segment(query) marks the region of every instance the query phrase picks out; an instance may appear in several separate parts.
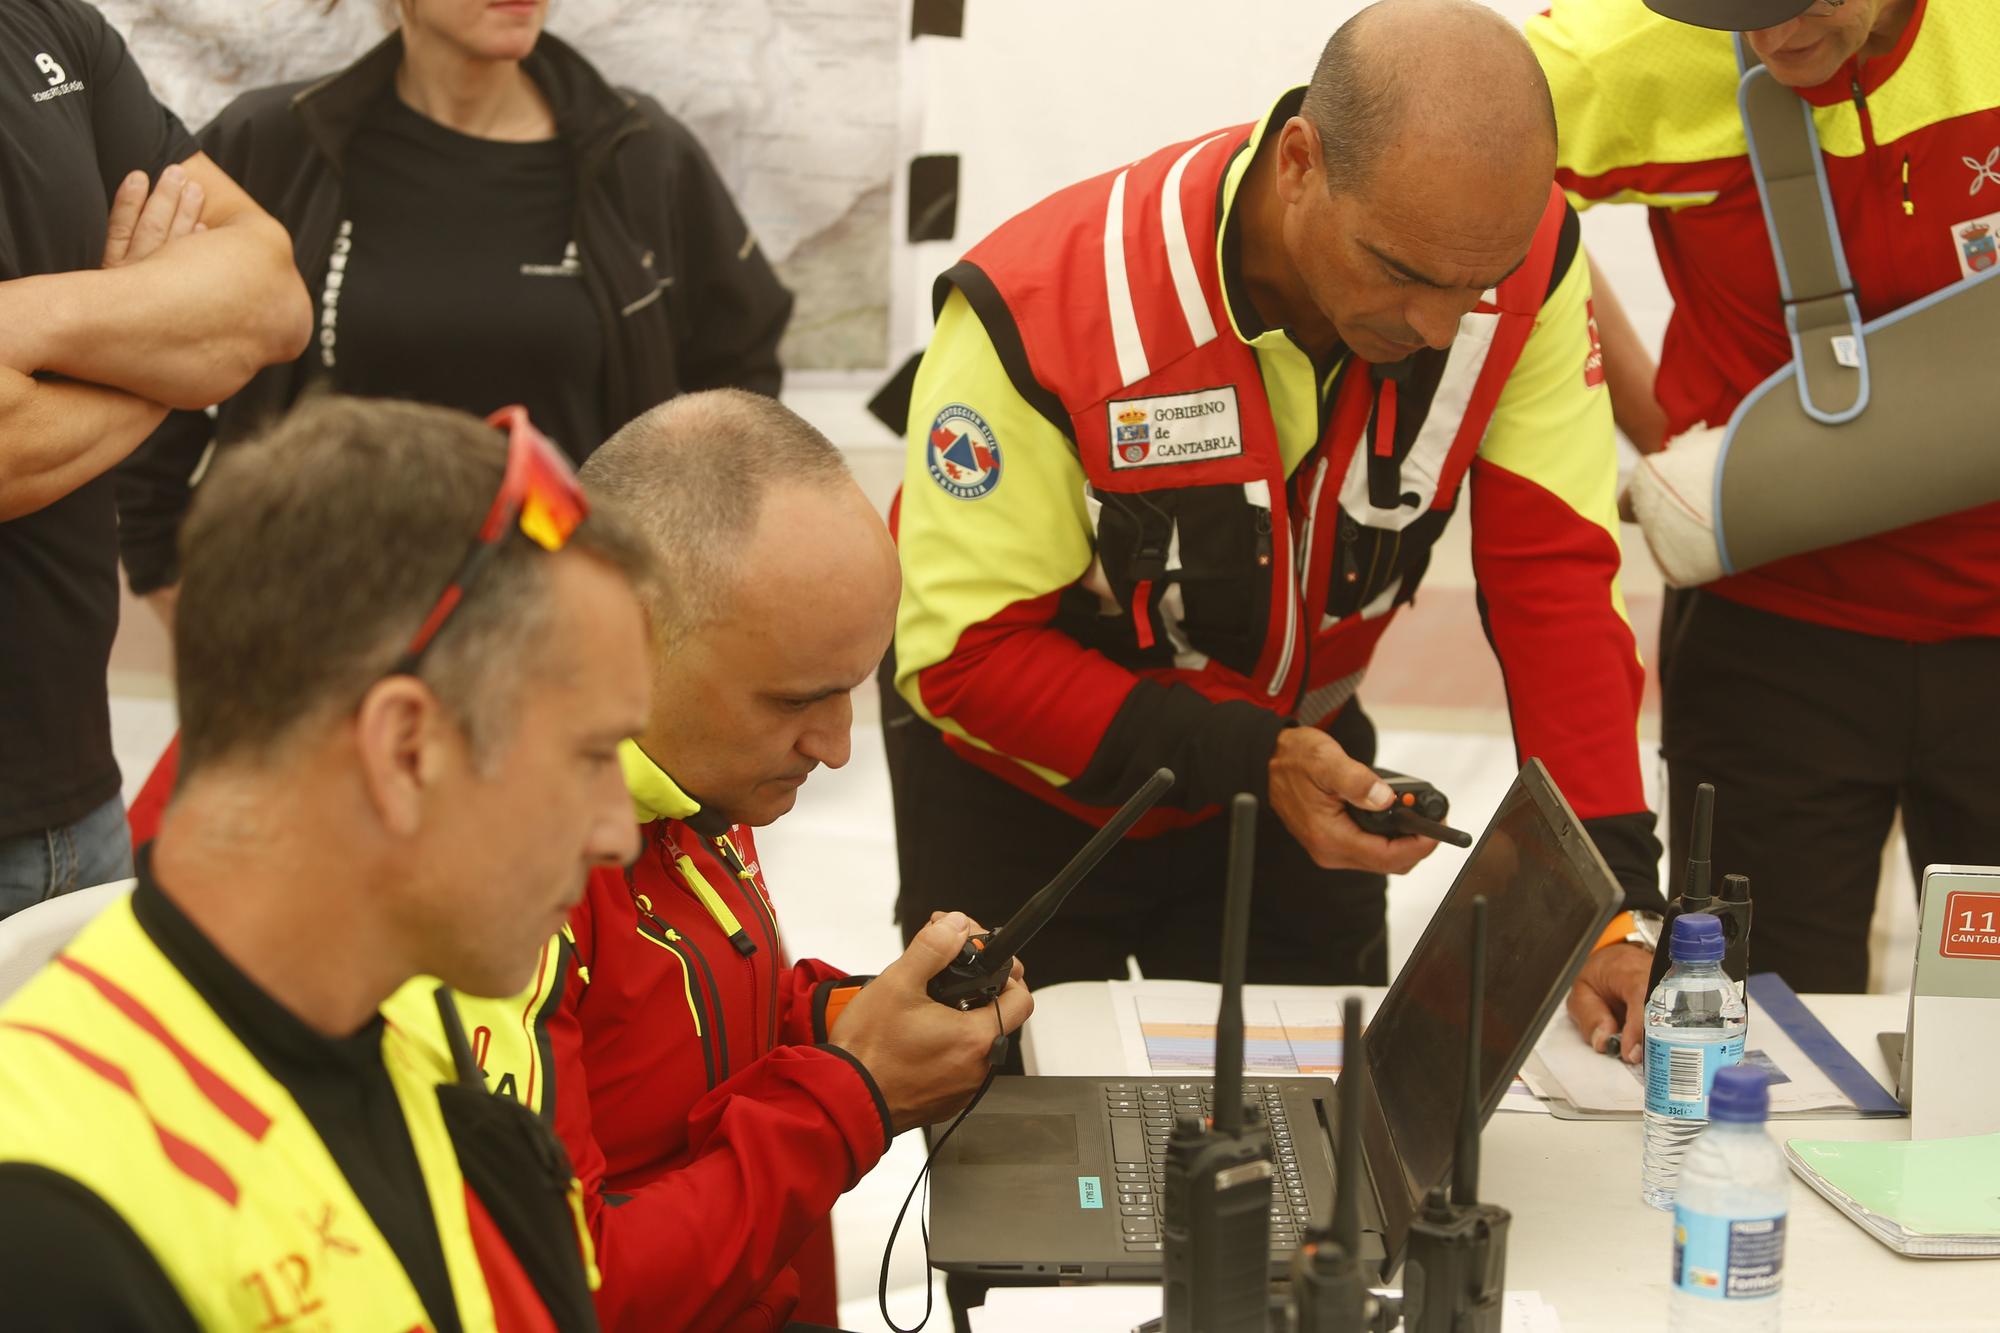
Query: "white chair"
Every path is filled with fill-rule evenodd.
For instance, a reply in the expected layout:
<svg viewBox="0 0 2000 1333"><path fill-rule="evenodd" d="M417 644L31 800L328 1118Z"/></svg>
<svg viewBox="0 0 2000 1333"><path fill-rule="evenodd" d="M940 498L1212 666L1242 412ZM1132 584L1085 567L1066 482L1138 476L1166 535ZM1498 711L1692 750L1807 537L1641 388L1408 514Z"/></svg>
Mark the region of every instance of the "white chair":
<svg viewBox="0 0 2000 1333"><path fill-rule="evenodd" d="M4 1001L44 967L82 928L111 902L131 892L137 880L127 879L85 888L51 898L0 920L0 1003Z"/></svg>

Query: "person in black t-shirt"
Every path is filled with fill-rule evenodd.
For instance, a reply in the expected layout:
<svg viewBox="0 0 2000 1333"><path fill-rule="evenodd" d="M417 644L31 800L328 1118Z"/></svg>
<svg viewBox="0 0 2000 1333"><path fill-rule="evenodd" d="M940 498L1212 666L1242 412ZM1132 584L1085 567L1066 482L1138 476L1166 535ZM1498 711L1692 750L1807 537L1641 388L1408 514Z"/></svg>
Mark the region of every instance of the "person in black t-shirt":
<svg viewBox="0 0 2000 1333"><path fill-rule="evenodd" d="M318 81L257 90L237 99L200 135L204 147L290 229L318 312L315 341L296 363L265 372L211 419L194 413L173 416L121 476L121 542L130 583L171 621L175 536L205 449L252 432L312 388L414 399L483 414L516 401L578 462L630 418L682 392L731 386L775 396L782 378L776 353L792 304L700 145L651 98L615 89L580 54L542 30L547 0L472 5L461 0L399 0L399 30L350 68Z"/></svg>
<svg viewBox="0 0 2000 1333"><path fill-rule="evenodd" d="M310 310L284 231L201 152L175 117L157 103L118 35L92 6L77 0L0 0L0 917L59 892L131 873L104 682L118 612L113 468L160 423L169 408L197 409L235 393L261 366L296 356L310 334Z"/></svg>

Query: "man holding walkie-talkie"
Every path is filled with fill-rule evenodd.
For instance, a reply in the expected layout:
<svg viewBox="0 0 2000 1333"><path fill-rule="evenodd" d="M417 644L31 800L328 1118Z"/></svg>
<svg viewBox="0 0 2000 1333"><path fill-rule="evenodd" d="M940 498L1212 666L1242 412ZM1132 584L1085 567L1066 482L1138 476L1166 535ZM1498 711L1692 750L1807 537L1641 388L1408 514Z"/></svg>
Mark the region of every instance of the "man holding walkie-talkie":
<svg viewBox="0 0 2000 1333"><path fill-rule="evenodd" d="M1367 832L1354 815L1390 805L1357 691L1378 639L1419 585L1436 541L1467 488L1483 621L1504 668L1518 748L1545 761L1637 907L1659 909L1653 817L1645 808L1636 745L1642 669L1619 599L1612 414L1596 365L1577 221L1552 184L1556 132L1547 87L1520 33L1487 8L1458 0L1384 0L1340 28L1306 87L1283 94L1260 121L1190 139L1056 194L1001 226L938 281L936 333L914 381L898 532L905 589L883 695L902 873L901 925L914 933L947 895L987 921L1004 919L1147 772L1167 766L1180 781L1035 942L1036 983L1124 975L1129 954L1152 976L1214 977L1225 837L1215 808L1245 790L1267 807L1248 966L1254 982L1386 982L1386 875L1408 872L1436 843ZM1581 982L1602 1003L1638 1010L1649 960L1643 948L1606 947Z"/></svg>

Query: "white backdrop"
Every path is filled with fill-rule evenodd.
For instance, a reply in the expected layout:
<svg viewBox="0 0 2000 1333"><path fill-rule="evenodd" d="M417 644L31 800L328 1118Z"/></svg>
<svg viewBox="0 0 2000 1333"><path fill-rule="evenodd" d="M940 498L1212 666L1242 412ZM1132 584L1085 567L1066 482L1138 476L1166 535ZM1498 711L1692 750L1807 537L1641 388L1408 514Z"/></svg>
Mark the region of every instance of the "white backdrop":
<svg viewBox="0 0 2000 1333"><path fill-rule="evenodd" d="M788 365L825 368L881 367L887 359L891 179L898 173L897 83L908 31L906 0L551 0L549 30L581 49L613 82L654 96L694 130L799 303L783 352ZM320 0L96 0L127 40L161 99L197 130L232 98L253 87L321 76L341 67L381 39L384 32L375 0L347 0L329 15Z"/></svg>
<svg viewBox="0 0 2000 1333"><path fill-rule="evenodd" d="M998 222L1057 188L1175 141L1260 117L1283 89L1307 81L1326 38L1363 5L1359 0L1229 0L967 0L963 40L923 39L915 44L905 75L905 125L915 116L920 152L957 152L962 158L957 238L908 248L894 301L902 315L900 350L913 350L929 338L929 280ZM1669 306L1641 208L1595 208L1585 215L1586 241L1655 352ZM1546 0L1499 0L1492 6L1519 23L1546 6Z"/></svg>

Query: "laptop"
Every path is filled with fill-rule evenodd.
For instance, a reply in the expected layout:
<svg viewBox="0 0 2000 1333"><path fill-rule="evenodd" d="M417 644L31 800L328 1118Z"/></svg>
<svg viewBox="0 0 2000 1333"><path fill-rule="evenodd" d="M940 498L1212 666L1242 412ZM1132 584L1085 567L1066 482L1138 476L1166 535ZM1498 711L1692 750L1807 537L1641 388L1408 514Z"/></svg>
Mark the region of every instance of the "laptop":
<svg viewBox="0 0 2000 1333"><path fill-rule="evenodd" d="M1364 1259L1379 1263L1385 1279L1400 1263L1411 1220L1428 1190L1449 1180L1464 1071L1468 1000L1464 950L1475 895L1488 897L1489 985L1482 1012L1482 1120L1489 1118L1623 899L1623 893L1540 761L1530 760L1508 792L1366 1030L1370 1077L1364 1080L1360 1198ZM930 1236L932 1266L994 1282L1158 1280L1161 1274L1160 1195L1167 1138L1176 1112L1207 1108L1210 1080L1183 1076L1039 1077L999 1077L933 1163ZM1331 1216L1334 1181L1334 1083L1323 1077L1246 1079L1244 1091L1264 1108L1274 1143L1271 1272L1282 1277L1307 1226Z"/></svg>

